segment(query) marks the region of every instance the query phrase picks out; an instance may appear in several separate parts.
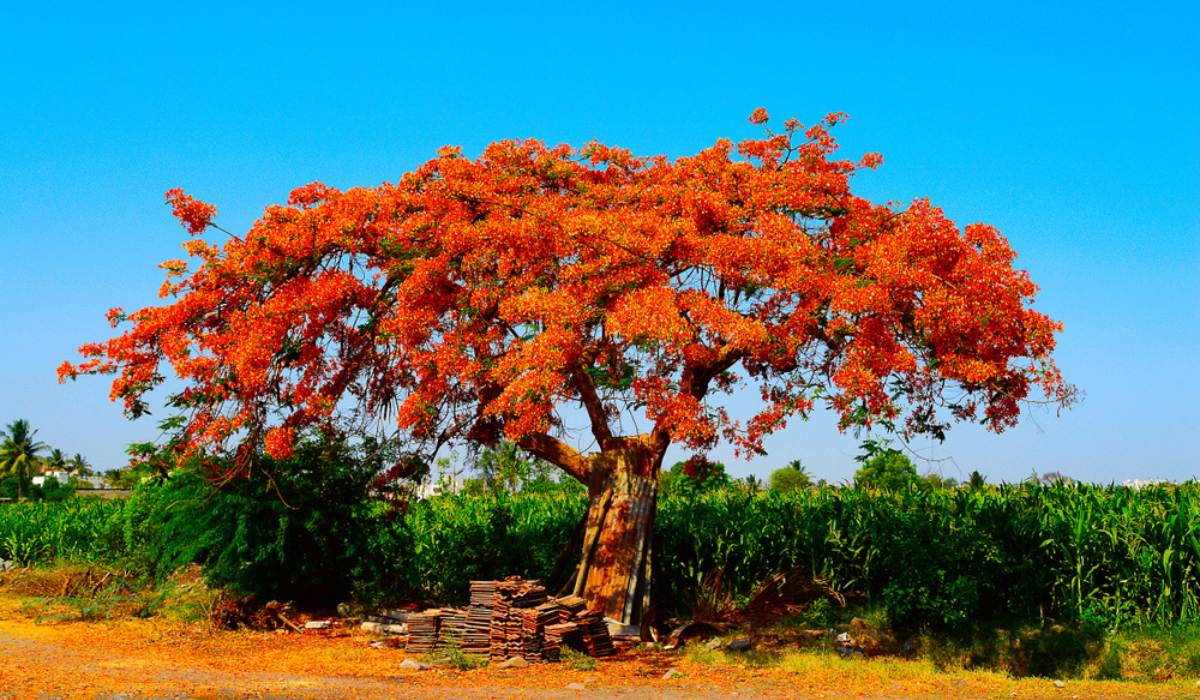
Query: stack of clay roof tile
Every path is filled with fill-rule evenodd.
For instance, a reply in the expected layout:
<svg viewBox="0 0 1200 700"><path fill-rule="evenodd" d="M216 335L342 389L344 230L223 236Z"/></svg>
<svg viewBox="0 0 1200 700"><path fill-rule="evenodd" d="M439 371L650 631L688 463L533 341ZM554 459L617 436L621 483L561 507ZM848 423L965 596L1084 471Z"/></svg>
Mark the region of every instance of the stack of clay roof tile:
<svg viewBox="0 0 1200 700"><path fill-rule="evenodd" d="M428 653L441 644L454 643L467 653L488 653L495 662L519 656L529 662L558 661L563 644L575 646L594 656L607 656L616 652L601 612L587 611L584 599L577 596L556 599L549 597L540 581L511 577L503 581L471 581L470 605L465 609L432 610L408 616L409 652Z"/></svg>
<svg viewBox="0 0 1200 700"><path fill-rule="evenodd" d="M416 654L432 652L438 645L439 637L439 630L442 612L439 608L419 613L407 615L407 624L408 638L406 648L408 652Z"/></svg>
<svg viewBox="0 0 1200 700"><path fill-rule="evenodd" d="M519 609L522 625L522 654L527 661L534 662L544 660L557 660L557 645L553 652L548 654L546 650L546 627L560 623L567 613L561 606L554 602L550 601L532 608L525 608Z"/></svg>
<svg viewBox="0 0 1200 700"><path fill-rule="evenodd" d="M571 618L585 611L586 607L586 602L584 598L574 595L570 595L556 599L559 604L566 609Z"/></svg>
<svg viewBox="0 0 1200 700"><path fill-rule="evenodd" d="M562 646L566 644L578 644L579 636L577 623L568 621L544 626L543 656L546 660L554 662L559 660Z"/></svg>
<svg viewBox="0 0 1200 700"><path fill-rule="evenodd" d="M449 644L462 647L465 639L468 610L464 608L443 609L440 621L438 636L439 644L444 645Z"/></svg>
<svg viewBox="0 0 1200 700"><path fill-rule="evenodd" d="M579 628L582 643L588 656L601 657L612 655L615 651L609 631L601 613L597 611L586 611L576 616L575 620Z"/></svg>
<svg viewBox="0 0 1200 700"><path fill-rule="evenodd" d="M549 600L546 591L539 581L525 581L515 577L511 577L497 584L493 605L490 636L491 642L491 659L500 660L520 656L529 661L540 660L541 645L537 619L536 608Z"/></svg>
<svg viewBox="0 0 1200 700"><path fill-rule="evenodd" d="M472 581L470 585L470 601L464 623L464 632L461 644L463 651L470 653L489 653L491 648L490 630L496 591L497 581Z"/></svg>

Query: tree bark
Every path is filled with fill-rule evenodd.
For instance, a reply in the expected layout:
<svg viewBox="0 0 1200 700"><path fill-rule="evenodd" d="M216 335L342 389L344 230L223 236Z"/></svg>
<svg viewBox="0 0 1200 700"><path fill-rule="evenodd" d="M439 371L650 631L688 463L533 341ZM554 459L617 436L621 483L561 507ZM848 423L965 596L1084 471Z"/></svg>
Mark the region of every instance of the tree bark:
<svg viewBox="0 0 1200 700"><path fill-rule="evenodd" d="M599 610L607 617L629 625L638 625L649 604L653 524L658 490L658 471L662 455L638 444L604 451L593 457L589 472L589 505L586 521L581 559L573 591L587 600L589 608Z"/></svg>

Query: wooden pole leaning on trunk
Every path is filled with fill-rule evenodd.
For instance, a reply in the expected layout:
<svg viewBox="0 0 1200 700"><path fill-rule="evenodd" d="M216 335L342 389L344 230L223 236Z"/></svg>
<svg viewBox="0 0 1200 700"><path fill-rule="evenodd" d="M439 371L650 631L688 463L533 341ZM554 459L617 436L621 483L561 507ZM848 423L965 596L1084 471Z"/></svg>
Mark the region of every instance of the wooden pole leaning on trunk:
<svg viewBox="0 0 1200 700"><path fill-rule="evenodd" d="M630 448L603 452L594 458L589 486L589 503L579 570L575 580L574 593L586 599L590 608L601 611L606 617L628 625L638 625L648 605L653 522L658 490L657 459L645 450Z"/></svg>

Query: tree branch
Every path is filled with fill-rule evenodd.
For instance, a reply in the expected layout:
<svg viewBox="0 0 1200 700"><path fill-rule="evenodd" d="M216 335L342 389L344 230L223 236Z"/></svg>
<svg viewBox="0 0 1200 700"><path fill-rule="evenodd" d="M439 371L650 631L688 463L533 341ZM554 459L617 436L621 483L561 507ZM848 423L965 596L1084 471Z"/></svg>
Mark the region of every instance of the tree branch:
<svg viewBox="0 0 1200 700"><path fill-rule="evenodd" d="M686 366L681 377L681 387L698 400L703 399L713 378L730 368L744 356L744 351L735 349L727 344L717 351L716 357L709 362ZM655 425L650 436L651 443L654 448L665 452L670 442L670 430L659 421Z"/></svg>
<svg viewBox="0 0 1200 700"><path fill-rule="evenodd" d="M613 436L603 404L597 393L591 378L582 364L573 371L573 381L588 415L592 433L596 440L601 450L607 449L612 442Z"/></svg>
<svg viewBox="0 0 1200 700"><path fill-rule="evenodd" d="M589 475L589 464L587 459L579 452L561 440L544 433L527 436L517 442L518 446L535 456L545 460L559 467L581 482L587 484Z"/></svg>

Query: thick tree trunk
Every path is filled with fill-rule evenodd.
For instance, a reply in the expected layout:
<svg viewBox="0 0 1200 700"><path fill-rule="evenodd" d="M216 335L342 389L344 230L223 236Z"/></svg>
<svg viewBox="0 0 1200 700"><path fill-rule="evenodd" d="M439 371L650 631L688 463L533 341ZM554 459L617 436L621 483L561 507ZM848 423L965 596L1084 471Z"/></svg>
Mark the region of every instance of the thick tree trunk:
<svg viewBox="0 0 1200 700"><path fill-rule="evenodd" d="M623 448L604 452L593 458L589 482L589 501L580 566L573 591L587 600L590 608L602 611L605 616L628 625L638 625L649 605L652 531L657 497L659 458L647 449Z"/></svg>

